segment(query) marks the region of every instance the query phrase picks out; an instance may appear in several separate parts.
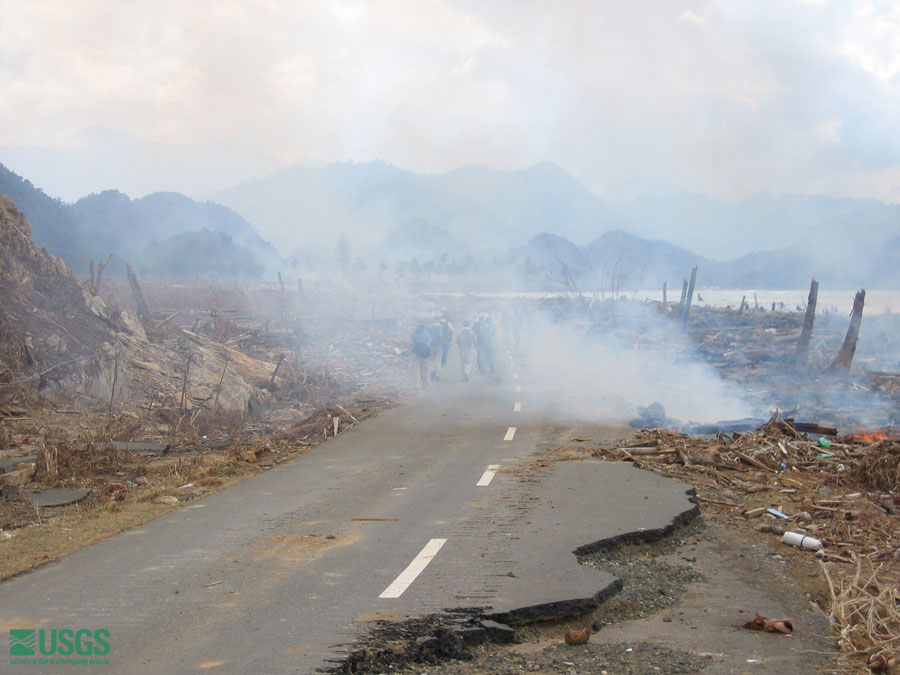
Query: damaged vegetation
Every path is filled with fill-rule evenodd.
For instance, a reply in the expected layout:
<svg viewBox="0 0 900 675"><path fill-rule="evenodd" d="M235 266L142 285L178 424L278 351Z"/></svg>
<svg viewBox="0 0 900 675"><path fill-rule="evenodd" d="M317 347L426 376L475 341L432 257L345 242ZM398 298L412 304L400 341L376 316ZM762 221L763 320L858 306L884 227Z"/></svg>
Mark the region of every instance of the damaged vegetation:
<svg viewBox="0 0 900 675"><path fill-rule="evenodd" d="M0 538L0 578L15 574L160 515L166 511L277 464L391 406L399 387L406 382L398 354L406 339L394 330L396 322L376 320L338 293L297 308L299 294L283 287L255 289L142 284L130 268L129 281L102 279L103 262L86 284L75 278L60 260L33 245L29 223L8 198L0 196Z"/></svg>

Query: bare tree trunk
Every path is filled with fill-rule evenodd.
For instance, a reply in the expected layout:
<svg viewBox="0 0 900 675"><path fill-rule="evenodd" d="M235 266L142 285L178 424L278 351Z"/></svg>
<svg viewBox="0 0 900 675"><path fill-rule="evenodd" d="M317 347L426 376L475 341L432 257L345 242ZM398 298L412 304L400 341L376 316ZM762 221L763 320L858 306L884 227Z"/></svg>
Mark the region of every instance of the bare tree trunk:
<svg viewBox="0 0 900 675"><path fill-rule="evenodd" d="M688 281L684 278L678 310L678 316L683 315L684 310L684 306L687 294L688 285Z"/></svg>
<svg viewBox="0 0 900 675"><path fill-rule="evenodd" d="M683 324L687 325L693 294L695 288L698 266L695 266L692 270L689 287L688 289L682 318Z"/></svg>
<svg viewBox="0 0 900 675"><path fill-rule="evenodd" d="M851 320L843 343L836 357L830 366L828 371L845 370L849 370L856 348L863 312L865 297L865 289L858 291L855 297L851 314Z"/></svg>
<svg viewBox="0 0 900 675"><path fill-rule="evenodd" d="M269 391L273 391L274 387L275 379L282 363L284 359L284 355L285 354L281 353L275 368L271 376L269 384L267 388Z"/></svg>
<svg viewBox="0 0 900 675"><path fill-rule="evenodd" d="M98 263L97 269L96 280L94 286L95 291L98 290L101 284L104 272L113 256L111 252L105 262Z"/></svg>
<svg viewBox="0 0 900 675"><path fill-rule="evenodd" d="M192 358L193 358L193 349L190 350L184 369L180 406L180 415L184 412L185 401L189 370Z"/></svg>
<svg viewBox="0 0 900 675"><path fill-rule="evenodd" d="M819 283L814 279L812 279L809 292L807 306L803 326L797 343L793 361L798 364L805 364L807 360L808 350L815 319L815 314L817 302L817 298Z"/></svg>
<svg viewBox="0 0 900 675"><path fill-rule="evenodd" d="M667 282L664 282L663 289L663 303L664 307L667 306Z"/></svg>
<svg viewBox="0 0 900 675"><path fill-rule="evenodd" d="M117 340L113 377L110 398L108 408L107 423L108 425L111 419L111 414L115 393L117 382L119 362L119 346Z"/></svg>
<svg viewBox="0 0 900 675"><path fill-rule="evenodd" d="M147 306L140 286L134 271L128 263L125 263L126 273L136 303L138 316L143 323L148 324L151 320L151 316Z"/></svg>

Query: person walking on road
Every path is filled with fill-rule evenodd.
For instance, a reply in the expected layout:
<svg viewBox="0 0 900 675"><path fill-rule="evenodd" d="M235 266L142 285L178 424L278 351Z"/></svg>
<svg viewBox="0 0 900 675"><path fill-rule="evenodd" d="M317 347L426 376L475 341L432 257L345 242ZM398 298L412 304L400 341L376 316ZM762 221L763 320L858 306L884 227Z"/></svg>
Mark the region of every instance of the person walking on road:
<svg viewBox="0 0 900 675"><path fill-rule="evenodd" d="M412 351L417 362L418 374L418 386L423 390L427 387L428 379L428 367L432 349L432 340L431 335L424 322L419 322L411 337L411 345Z"/></svg>
<svg viewBox="0 0 900 675"><path fill-rule="evenodd" d="M477 362L480 374L484 375L489 371L492 376L494 373L494 339L495 335L494 328L490 315L486 313L482 313L475 325L474 334L475 332L477 355Z"/></svg>
<svg viewBox="0 0 900 675"><path fill-rule="evenodd" d="M465 320L462 327L457 336L457 344L459 355L459 360L463 381L469 381L469 377L472 367L474 352L473 348L475 340L473 332L469 321Z"/></svg>
<svg viewBox="0 0 900 675"><path fill-rule="evenodd" d="M442 370L446 364L447 356L453 340L454 327L447 317L445 317L440 320L441 330L441 342L442 346L441 365Z"/></svg>
<svg viewBox="0 0 900 675"><path fill-rule="evenodd" d="M442 346L442 329L440 321L435 317L429 329L431 340L431 349L429 363L430 378L433 382L439 380L438 369L441 362Z"/></svg>

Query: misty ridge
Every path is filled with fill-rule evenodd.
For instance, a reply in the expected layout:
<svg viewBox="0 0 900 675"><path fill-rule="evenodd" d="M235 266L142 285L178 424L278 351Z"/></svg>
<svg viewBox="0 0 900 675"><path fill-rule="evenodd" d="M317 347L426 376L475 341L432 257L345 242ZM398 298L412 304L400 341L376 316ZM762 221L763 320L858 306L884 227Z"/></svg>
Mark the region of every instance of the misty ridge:
<svg viewBox="0 0 900 675"><path fill-rule="evenodd" d="M804 288L814 276L827 288L893 288L900 282L900 206L875 201L814 196L759 196L735 202L688 194L638 198L617 205L605 202L556 165L545 163L511 172L470 165L444 174L420 174L378 162L339 162L317 167L297 166L214 193L213 201L199 202L177 192L156 192L136 200L114 189L88 195L70 204L49 195L0 164L0 193L9 194L32 221L36 242L62 258L78 275L85 275L91 260L103 261L112 254L107 274L120 274L128 261L143 275L172 279L272 278L278 273L348 283L398 283L424 288L572 291L610 297L668 286L675 295L692 267L700 266L700 287L779 289Z"/></svg>

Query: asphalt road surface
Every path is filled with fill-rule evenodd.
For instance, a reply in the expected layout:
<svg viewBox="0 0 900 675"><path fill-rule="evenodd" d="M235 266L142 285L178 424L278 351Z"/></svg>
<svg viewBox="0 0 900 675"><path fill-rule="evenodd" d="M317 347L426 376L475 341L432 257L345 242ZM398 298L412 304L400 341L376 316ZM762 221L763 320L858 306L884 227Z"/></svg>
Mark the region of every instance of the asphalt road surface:
<svg viewBox="0 0 900 675"><path fill-rule="evenodd" d="M311 673L338 660L374 619L409 617L453 607L491 606L499 612L602 592L615 581L606 574L578 566L572 551L580 545L630 531L664 526L690 507L683 485L632 469L597 463L558 462L559 470L535 465L535 459L560 440L560 430L529 410L527 366L505 353L498 353L500 382L460 382L456 368L448 366L443 379L405 405L354 427L292 461L64 559L0 584L0 672L65 672L66 666L6 664L9 627L109 629L110 665L78 667L79 672L136 673Z"/></svg>

